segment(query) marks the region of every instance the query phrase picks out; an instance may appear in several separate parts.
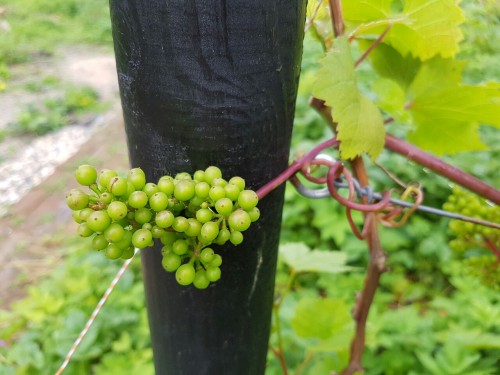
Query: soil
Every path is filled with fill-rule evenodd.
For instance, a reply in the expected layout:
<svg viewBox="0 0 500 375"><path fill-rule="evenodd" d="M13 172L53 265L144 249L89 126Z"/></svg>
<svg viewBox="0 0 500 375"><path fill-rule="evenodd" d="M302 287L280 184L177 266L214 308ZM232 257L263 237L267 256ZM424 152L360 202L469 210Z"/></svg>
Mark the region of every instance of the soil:
<svg viewBox="0 0 500 375"><path fill-rule="evenodd" d="M104 101L111 103L110 109L103 114L103 123L81 147L77 153L57 167L52 175L26 194L19 202L9 208L8 214L0 219L0 299L0 308L6 308L14 301L24 295L27 287L35 283L42 276L50 272L64 257L59 249L63 243L76 236L76 225L72 222L70 210L65 207L65 192L77 185L73 177L73 172L76 166L82 163L90 163L99 168L105 167L123 171L128 168L128 157L119 101L114 58L111 53L95 48L84 47L58 53L58 57L20 67L18 72L14 72L14 82L19 83L23 80L32 79L41 74L53 74L66 82L78 85L87 85L93 87ZM40 100L55 92L45 92L41 95L13 89L14 93L3 93L0 97L0 128L13 119L24 103ZM22 69L23 73L17 81L16 76ZM19 147L13 140L14 147Z"/></svg>

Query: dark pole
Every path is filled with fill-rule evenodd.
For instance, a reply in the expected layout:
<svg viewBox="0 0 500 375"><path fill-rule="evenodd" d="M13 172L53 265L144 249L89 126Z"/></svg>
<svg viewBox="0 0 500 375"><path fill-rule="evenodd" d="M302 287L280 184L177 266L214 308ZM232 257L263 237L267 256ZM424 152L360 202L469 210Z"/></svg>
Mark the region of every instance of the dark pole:
<svg viewBox="0 0 500 375"><path fill-rule="evenodd" d="M227 178L236 175L243 177L251 188L257 189L287 167L301 55L306 0L110 0L117 68L131 164L143 168L150 182L165 174L174 174L181 171L192 172L214 164L220 167ZM243 244L237 247L230 245L220 250L223 260L221 280L202 291L177 285L173 274L166 273L161 266L160 246L142 251L143 270L156 372L160 375L259 375L265 372L283 197L283 189L279 189L258 204L262 214L261 219L246 232Z"/></svg>

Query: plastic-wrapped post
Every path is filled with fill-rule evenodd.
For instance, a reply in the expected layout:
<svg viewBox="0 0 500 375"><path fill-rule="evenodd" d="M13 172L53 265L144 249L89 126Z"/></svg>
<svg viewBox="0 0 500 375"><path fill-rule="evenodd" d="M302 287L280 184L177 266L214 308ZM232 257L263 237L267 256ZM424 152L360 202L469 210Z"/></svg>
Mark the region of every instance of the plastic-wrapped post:
<svg viewBox="0 0 500 375"><path fill-rule="evenodd" d="M193 172L211 165L221 168L224 177L242 176L251 188L257 189L287 167L302 48L305 8L305 0L150 0L146 1L110 0L111 14L118 75L131 164L142 168L150 181L182 171ZM142 257L147 304L156 373L160 375L192 375L219 374L258 375L264 373L268 345L283 197L283 189L278 189L259 203L261 217L246 233L244 243L236 247L229 245L220 250L223 257L222 278L205 290L179 286L173 274L166 273L161 266L160 245L142 251Z"/></svg>

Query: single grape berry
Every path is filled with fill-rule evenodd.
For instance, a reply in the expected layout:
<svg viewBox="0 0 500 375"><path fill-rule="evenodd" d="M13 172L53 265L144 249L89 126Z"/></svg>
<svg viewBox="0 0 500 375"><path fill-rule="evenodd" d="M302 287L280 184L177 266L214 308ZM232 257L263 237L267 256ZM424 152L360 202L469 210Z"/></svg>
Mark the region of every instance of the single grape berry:
<svg viewBox="0 0 500 375"><path fill-rule="evenodd" d="M94 232L93 230L89 228L88 224L85 222L81 222L83 223L79 224L77 232L78 232L79 236L84 237L90 237Z"/></svg>
<svg viewBox="0 0 500 375"><path fill-rule="evenodd" d="M172 250L175 254L179 255L183 255L187 253L189 248L189 245L187 241L182 239L177 239L172 245Z"/></svg>
<svg viewBox="0 0 500 375"><path fill-rule="evenodd" d="M162 259L162 265L164 269L168 272L173 272L175 271L181 266L182 258L178 255L174 253L170 252L170 253L164 255Z"/></svg>
<svg viewBox="0 0 500 375"><path fill-rule="evenodd" d="M242 191L245 189L245 180L242 178L238 176L234 176L229 180L229 184L233 184L237 186L241 192Z"/></svg>
<svg viewBox="0 0 500 375"><path fill-rule="evenodd" d="M208 279L204 270L198 270L195 275L193 282L193 285L198 289L205 289L209 286L210 282Z"/></svg>
<svg viewBox="0 0 500 375"><path fill-rule="evenodd" d="M221 277L221 270L219 267L211 266L206 269L206 275L207 279L211 282L215 282L219 280Z"/></svg>
<svg viewBox="0 0 500 375"><path fill-rule="evenodd" d="M123 249L123 253L122 254L121 259L129 259L133 257L135 252L135 250L133 246L126 247L128 248Z"/></svg>
<svg viewBox="0 0 500 375"><path fill-rule="evenodd" d="M105 249L105 253L106 257L113 260L117 259L121 257L123 253L123 249L121 249L117 246L116 245L111 243Z"/></svg>
<svg viewBox="0 0 500 375"><path fill-rule="evenodd" d="M205 173L204 177L206 182L210 184L212 184L212 181L217 178L222 178L222 174L221 170L217 167L213 166L209 166L205 171Z"/></svg>
<svg viewBox="0 0 500 375"><path fill-rule="evenodd" d="M234 245L238 245L242 243L244 238L242 233L238 231L232 231L230 235L230 242Z"/></svg>
<svg viewBox="0 0 500 375"><path fill-rule="evenodd" d="M256 221L260 218L260 210L256 207L255 207L248 211L247 211L251 220L251 222L255 222Z"/></svg>
<svg viewBox="0 0 500 375"><path fill-rule="evenodd" d="M190 180L184 179L185 180L180 180L175 186L174 193L174 197L180 201L187 201L194 197L195 193L195 187L194 183Z"/></svg>
<svg viewBox="0 0 500 375"><path fill-rule="evenodd" d="M178 238L178 237L177 233L173 232L170 232L166 231L160 238L161 243L164 245L172 245Z"/></svg>
<svg viewBox="0 0 500 375"><path fill-rule="evenodd" d="M189 263L181 265L177 270L176 273L176 279L179 284L185 286L192 284L196 273L194 268L192 264L190 263Z"/></svg>
<svg viewBox="0 0 500 375"><path fill-rule="evenodd" d="M87 194L82 191L78 189L71 189L66 198L66 202L69 208L74 211L81 210L87 207L87 206L89 202L89 198Z"/></svg>
<svg viewBox="0 0 500 375"><path fill-rule="evenodd" d="M159 191L155 193L149 198L149 204L151 208L152 209L157 212L161 211L166 209L168 205L168 195L164 193Z"/></svg>
<svg viewBox="0 0 500 375"><path fill-rule="evenodd" d="M237 185L236 185L232 183L228 183L225 187L224 185L225 196L231 200L231 201L236 202L240 193L240 190Z"/></svg>
<svg viewBox="0 0 500 375"><path fill-rule="evenodd" d="M146 183L146 178L145 174L143 170L139 168L133 168L128 172L127 179L134 186L135 190L142 190L144 186Z"/></svg>
<svg viewBox="0 0 500 375"><path fill-rule="evenodd" d="M202 225L198 220L193 218L188 218L190 219L187 219L189 226L184 232L187 236L192 237L197 237L200 233L202 226Z"/></svg>
<svg viewBox="0 0 500 375"><path fill-rule="evenodd" d="M90 208L85 208L79 211L79 215L81 222L86 222L87 219L89 215L93 212L95 211Z"/></svg>
<svg viewBox="0 0 500 375"><path fill-rule="evenodd" d="M228 219L228 223L231 229L235 230L236 231L244 231L248 229L250 227L251 221L249 214L245 211L241 209L239 209L231 213L231 214Z"/></svg>
<svg viewBox="0 0 500 375"><path fill-rule="evenodd" d="M88 217L86 221L89 228L96 232L98 232L102 233L111 223L111 219L107 213L106 211L93 211Z"/></svg>
<svg viewBox="0 0 500 375"><path fill-rule="evenodd" d="M176 216L172 225L172 228L176 231L181 233L185 231L189 228L189 224L187 220L187 218L180 216L177 217Z"/></svg>
<svg viewBox="0 0 500 375"><path fill-rule="evenodd" d="M141 249L147 247L151 245L153 239L152 234L149 230L145 229L139 229L133 234L132 239L132 243L134 247Z"/></svg>
<svg viewBox="0 0 500 375"><path fill-rule="evenodd" d="M209 267L220 267L222 264L222 258L219 254L215 254L213 260L210 262Z"/></svg>
<svg viewBox="0 0 500 375"><path fill-rule="evenodd" d="M86 186L90 186L90 185L95 183L97 178L97 172L95 168L93 166L89 165L80 165L76 170L74 175L77 181L80 185Z"/></svg>
<svg viewBox="0 0 500 375"><path fill-rule="evenodd" d="M214 258L215 254L213 249L207 247L202 250L200 254L200 260L205 264L209 264Z"/></svg>
<svg viewBox="0 0 500 375"><path fill-rule="evenodd" d="M116 223L113 223L108 226L104 232L104 235L107 241L112 243L119 242L123 237L125 233L125 232L124 228L120 225Z"/></svg>
<svg viewBox="0 0 500 375"><path fill-rule="evenodd" d="M230 238L230 232L228 229L224 228L220 230L218 235L214 242L219 245L224 245Z"/></svg>
<svg viewBox="0 0 500 375"><path fill-rule="evenodd" d="M146 183L142 190L144 192L147 194L148 198L152 196L154 194L159 191L157 185L154 183Z"/></svg>
<svg viewBox="0 0 500 375"><path fill-rule="evenodd" d="M196 181L200 182L204 182L205 180L205 172L202 170L197 170L193 175L193 179Z"/></svg>
<svg viewBox="0 0 500 375"><path fill-rule="evenodd" d="M116 176L111 178L109 183L107 187L108 192L109 192L115 196L121 196L125 194L128 190L128 183L126 179L122 177L121 177Z"/></svg>
<svg viewBox="0 0 500 375"><path fill-rule="evenodd" d="M238 199L238 203L241 208L247 211L252 209L257 205L258 201L258 197L256 193L252 190L244 190L239 194Z"/></svg>
<svg viewBox="0 0 500 375"><path fill-rule="evenodd" d="M220 199L225 198L225 191L223 187L218 186L214 186L210 189L209 193L209 197L215 202Z"/></svg>
<svg viewBox="0 0 500 375"><path fill-rule="evenodd" d="M199 222L203 224L212 220L214 214L210 209L206 208L200 208L196 213L196 218Z"/></svg>
<svg viewBox="0 0 500 375"><path fill-rule="evenodd" d="M207 198L209 196L210 186L207 182L201 181L203 182L200 182L196 183L195 188L195 195L200 198L203 199Z"/></svg>
<svg viewBox="0 0 500 375"><path fill-rule="evenodd" d="M174 223L175 217L173 213L171 211L167 210L163 210L163 211L158 212L155 217L155 222L158 227L162 228L166 228L170 227Z"/></svg>
<svg viewBox="0 0 500 375"><path fill-rule="evenodd" d="M173 179L169 176L164 176L158 181L157 188L158 186L158 191L163 193L167 195L167 196L171 196L173 194L175 186Z"/></svg>
<svg viewBox="0 0 500 375"><path fill-rule="evenodd" d="M108 192L104 192L100 195L100 199L102 203L108 204L112 202L114 198L113 194L112 194Z"/></svg>
<svg viewBox="0 0 500 375"><path fill-rule="evenodd" d="M131 207L136 208L140 208L145 207L148 202L148 197L146 193L142 191L135 191L129 196L128 201L128 203Z"/></svg>
<svg viewBox="0 0 500 375"><path fill-rule="evenodd" d="M144 207L142 208L137 209L134 215L134 219L137 223L141 224L145 224L150 222L153 218L153 214L150 209Z"/></svg>
<svg viewBox="0 0 500 375"><path fill-rule="evenodd" d="M215 207L218 213L222 215L228 216L232 213L233 209L233 202L228 198L222 198L218 200L217 200L215 204Z"/></svg>
<svg viewBox="0 0 500 375"><path fill-rule="evenodd" d="M199 237L198 237L202 243L208 244L212 242L212 241L216 239L219 232L219 227L218 223L214 222L206 222L201 228L201 229Z"/></svg>
<svg viewBox="0 0 500 375"><path fill-rule="evenodd" d="M111 219L116 220L120 220L126 218L128 211L126 204L122 202L118 201L114 201L109 204L107 208L107 212Z"/></svg>

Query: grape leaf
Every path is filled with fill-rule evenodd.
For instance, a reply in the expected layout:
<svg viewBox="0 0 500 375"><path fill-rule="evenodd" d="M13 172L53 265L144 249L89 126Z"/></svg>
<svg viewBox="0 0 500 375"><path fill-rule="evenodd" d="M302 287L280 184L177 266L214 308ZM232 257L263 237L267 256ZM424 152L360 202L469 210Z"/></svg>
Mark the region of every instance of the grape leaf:
<svg viewBox="0 0 500 375"><path fill-rule="evenodd" d="M446 153L451 154L462 151L484 150L488 147L480 140L478 132L478 123L500 127L500 83L492 83L476 86L460 84L463 64L449 59L435 58L423 64L409 90L409 95L411 99L409 109L415 129L409 136L410 140L420 146L440 154Z"/></svg>
<svg viewBox="0 0 500 375"><path fill-rule="evenodd" d="M350 271L354 269L354 267L346 266L347 254L339 251L328 251L312 250L303 243L288 243L279 247L280 258L291 268L296 272L316 272L337 273Z"/></svg>
<svg viewBox="0 0 500 375"><path fill-rule="evenodd" d="M355 35L380 35L388 25L392 25L392 29L383 40L391 45L404 55L410 54L422 60L426 60L438 55L445 57L453 57L458 51L458 43L464 38L459 26L464 20L463 12L455 0L405 0L402 11L397 11L391 8L393 1L376 0L378 1L354 0L343 3L344 18L356 26Z"/></svg>
<svg viewBox="0 0 500 375"><path fill-rule="evenodd" d="M382 150L384 143L385 131L382 118L379 110L371 101L360 93L357 84L352 56L347 38L336 38L334 48L321 60L322 66L317 74L317 79L312 92L316 97L325 101L328 106L332 107L332 116L334 121L338 123L337 130L337 139L341 141L340 148L342 158L347 159L353 158L366 151L374 160Z"/></svg>

